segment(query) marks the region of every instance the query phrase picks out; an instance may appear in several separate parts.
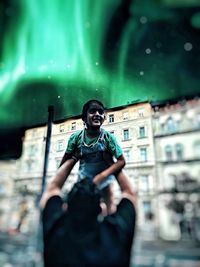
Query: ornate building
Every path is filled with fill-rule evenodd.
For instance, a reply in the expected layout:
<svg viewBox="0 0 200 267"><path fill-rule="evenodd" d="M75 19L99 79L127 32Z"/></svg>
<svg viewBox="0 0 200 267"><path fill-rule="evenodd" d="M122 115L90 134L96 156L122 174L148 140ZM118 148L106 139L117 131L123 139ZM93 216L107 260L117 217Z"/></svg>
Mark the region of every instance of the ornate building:
<svg viewBox="0 0 200 267"><path fill-rule="evenodd" d="M155 163L153 141L151 107L150 103L141 103L139 104L132 104L125 106L114 108L107 111L106 118L103 128L115 135L115 136L122 148L126 159L126 163L125 170L135 190L138 194L138 208L139 212L138 221L138 226L143 227L149 220L153 218L152 213L156 220L156 207L155 194L156 190L155 175ZM17 163L18 165L15 178L15 188L24 188L28 195L37 195L41 190L43 168L44 162L45 144L47 127L40 127L27 130L24 140L23 149L23 153L20 159ZM83 124L80 116L70 118L57 122L52 125L52 130L50 151L48 159L48 167L46 179L47 184L56 172L66 148L67 142L71 134L75 131L83 128ZM77 164L66 182L64 190L68 191L76 180L78 168ZM118 201L120 197L116 181L114 186L116 201ZM31 205L33 208L34 199Z"/></svg>
<svg viewBox="0 0 200 267"><path fill-rule="evenodd" d="M13 180L15 176L16 172L16 162L13 160L9 161L0 161L0 182L1 180L0 187L0 231L4 231L8 229L10 226L10 215L12 211L11 208L12 208L10 204L14 201L15 197L14 196L15 190L14 192Z"/></svg>
<svg viewBox="0 0 200 267"><path fill-rule="evenodd" d="M160 236L166 239L177 240L184 236L189 235L198 238L199 233L197 233L200 214L200 199L199 195L200 189L200 100L196 98L191 100L177 102L166 105L153 105L154 112L153 117L155 147L156 167L156 173L158 189L158 206L159 214L158 214L160 229ZM187 233L185 233L186 231L192 231Z"/></svg>
<svg viewBox="0 0 200 267"><path fill-rule="evenodd" d="M138 228L145 232L145 238L155 238L156 229L160 237L169 240L176 240L186 236L200 240L199 224L200 220L200 200L199 196L200 182L200 99L196 99L166 104L151 104L147 103L131 104L107 110L106 119L102 127L115 136L122 148L126 159L126 165L124 169L138 196L137 208L138 212ZM1 229L16 228L19 223L22 231L31 231L38 220L38 211L37 200L42 188L42 181L44 168L45 148L47 136L47 126L41 126L26 131L23 144L23 152L21 158L15 162L4 163L0 162L1 166L0 176L1 180L0 195L1 199L0 212ZM83 123L80 115L55 122L52 126L51 138L46 177L47 184L56 172L66 148L69 137L73 132L83 128ZM63 192L68 191L76 180L78 169L78 162L64 185ZM118 184L114 182L114 191L116 202L120 199ZM20 213L25 205L28 211L22 223L20 223Z"/></svg>

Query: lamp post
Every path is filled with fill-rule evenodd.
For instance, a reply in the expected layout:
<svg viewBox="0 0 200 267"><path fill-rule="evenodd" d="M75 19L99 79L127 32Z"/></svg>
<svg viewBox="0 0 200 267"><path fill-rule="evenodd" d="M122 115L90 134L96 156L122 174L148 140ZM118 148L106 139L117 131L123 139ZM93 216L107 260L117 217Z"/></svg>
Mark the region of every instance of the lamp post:
<svg viewBox="0 0 200 267"><path fill-rule="evenodd" d="M52 129L52 124L54 113L54 108L53 106L49 106L48 109L48 118L47 131L46 142L45 149L44 164L43 168L42 183L40 197L40 199L45 189L46 183L46 176L48 164L48 159L50 148L51 133Z"/></svg>

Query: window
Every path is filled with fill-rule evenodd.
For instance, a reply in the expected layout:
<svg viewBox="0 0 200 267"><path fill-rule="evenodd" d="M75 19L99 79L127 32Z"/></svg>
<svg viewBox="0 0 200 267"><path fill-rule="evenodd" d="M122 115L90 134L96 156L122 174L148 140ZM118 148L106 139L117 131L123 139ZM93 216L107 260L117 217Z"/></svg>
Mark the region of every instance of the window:
<svg viewBox="0 0 200 267"><path fill-rule="evenodd" d="M142 108L140 109L138 109L138 116L140 117L144 117L144 109Z"/></svg>
<svg viewBox="0 0 200 267"><path fill-rule="evenodd" d="M123 139L124 141L129 140L129 129L124 129L123 132Z"/></svg>
<svg viewBox="0 0 200 267"><path fill-rule="evenodd" d="M166 122L165 127L167 133L175 133L177 130L177 126L174 120L170 117L169 117Z"/></svg>
<svg viewBox="0 0 200 267"><path fill-rule="evenodd" d="M147 148L140 148L140 160L144 162L147 161Z"/></svg>
<svg viewBox="0 0 200 267"><path fill-rule="evenodd" d="M127 120L128 118L128 112L124 112L123 115L123 120Z"/></svg>
<svg viewBox="0 0 200 267"><path fill-rule="evenodd" d="M148 175L142 175L140 178L140 190L144 192L150 191L149 190L149 179Z"/></svg>
<svg viewBox="0 0 200 267"><path fill-rule="evenodd" d="M6 193L5 186L6 185L0 185L0 196L2 196Z"/></svg>
<svg viewBox="0 0 200 267"><path fill-rule="evenodd" d="M63 133L65 129L64 124L61 124L59 127L59 132L62 133Z"/></svg>
<svg viewBox="0 0 200 267"><path fill-rule="evenodd" d="M198 158L200 158L200 141L196 141L198 142L195 142L194 146L194 150L195 154L194 156Z"/></svg>
<svg viewBox="0 0 200 267"><path fill-rule="evenodd" d="M76 122L73 122L71 125L71 130L76 130Z"/></svg>
<svg viewBox="0 0 200 267"><path fill-rule="evenodd" d="M166 160L171 161L172 159L172 147L170 145L166 145L165 148L165 154Z"/></svg>
<svg viewBox="0 0 200 267"><path fill-rule="evenodd" d="M58 169L60 165L61 161L61 158L57 158L55 159L56 163L56 168Z"/></svg>
<svg viewBox="0 0 200 267"><path fill-rule="evenodd" d="M177 143L175 147L176 151L176 154L177 160L182 160L183 158L183 145L179 143L178 144Z"/></svg>
<svg viewBox="0 0 200 267"><path fill-rule="evenodd" d="M33 129L32 132L32 136L33 138L37 136L37 129Z"/></svg>
<svg viewBox="0 0 200 267"><path fill-rule="evenodd" d="M33 168L34 161L30 159L29 158L26 162L26 168L28 172L32 170Z"/></svg>
<svg viewBox="0 0 200 267"><path fill-rule="evenodd" d="M144 216L147 220L149 217L149 216L152 212L152 206L150 201L143 201L143 206Z"/></svg>
<svg viewBox="0 0 200 267"><path fill-rule="evenodd" d="M29 156L35 156L37 149L36 150L36 145L31 145L29 149L30 149L29 152Z"/></svg>
<svg viewBox="0 0 200 267"><path fill-rule="evenodd" d="M165 134L165 124L163 123L160 124L161 133L164 134Z"/></svg>
<svg viewBox="0 0 200 267"><path fill-rule="evenodd" d="M130 150L124 150L124 156L127 163L130 162Z"/></svg>
<svg viewBox="0 0 200 267"><path fill-rule="evenodd" d="M198 115L197 113L196 120L196 124L198 129L200 129L200 112Z"/></svg>
<svg viewBox="0 0 200 267"><path fill-rule="evenodd" d="M144 138L145 136L145 127L139 127L139 138Z"/></svg>
<svg viewBox="0 0 200 267"><path fill-rule="evenodd" d="M58 140L57 143L57 149L55 150L60 151L64 150L64 140Z"/></svg>
<svg viewBox="0 0 200 267"><path fill-rule="evenodd" d="M113 123L114 121L114 114L110 114L109 117L109 123Z"/></svg>

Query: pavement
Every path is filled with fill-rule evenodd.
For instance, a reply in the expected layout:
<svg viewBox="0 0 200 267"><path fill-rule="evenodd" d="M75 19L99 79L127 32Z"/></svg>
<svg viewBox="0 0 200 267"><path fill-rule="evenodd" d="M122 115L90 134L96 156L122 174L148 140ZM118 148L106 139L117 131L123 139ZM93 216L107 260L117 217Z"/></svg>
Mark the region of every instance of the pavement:
<svg viewBox="0 0 200 267"><path fill-rule="evenodd" d="M37 240L35 236L31 235L29 234L31 233L22 234L24 233L18 233L14 231L10 231L9 233L5 232L0 232L0 267L43 267L43 262L41 252L36 250L37 244Z"/></svg>
<svg viewBox="0 0 200 267"><path fill-rule="evenodd" d="M186 239L178 241L165 241L160 239L154 240L143 240L138 237L135 240L132 253L131 263L130 267L200 267L200 243L190 239Z"/></svg>
<svg viewBox="0 0 200 267"><path fill-rule="evenodd" d="M159 240L144 240L138 235L134 241L133 250L130 267L200 267L200 244L188 239L176 242ZM0 267L43 267L43 263L41 251L41 242L38 242L39 238L35 234L27 233L18 233L14 231L8 232L10 233L0 232Z"/></svg>

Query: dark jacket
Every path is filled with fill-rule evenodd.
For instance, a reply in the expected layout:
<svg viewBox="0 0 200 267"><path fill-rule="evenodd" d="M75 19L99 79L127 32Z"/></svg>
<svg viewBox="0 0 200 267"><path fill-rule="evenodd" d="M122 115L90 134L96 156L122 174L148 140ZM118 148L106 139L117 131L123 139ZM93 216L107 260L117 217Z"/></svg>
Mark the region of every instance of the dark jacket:
<svg viewBox="0 0 200 267"><path fill-rule="evenodd" d="M130 261L132 244L134 233L136 215L134 205L127 199L122 199L118 206L116 213L106 217L101 221L86 219L75 220L71 218L70 213L61 211L63 202L61 198L55 195L54 197L50 198L43 212L42 221L43 219L44 256L44 263L45 267L128 267Z"/></svg>

